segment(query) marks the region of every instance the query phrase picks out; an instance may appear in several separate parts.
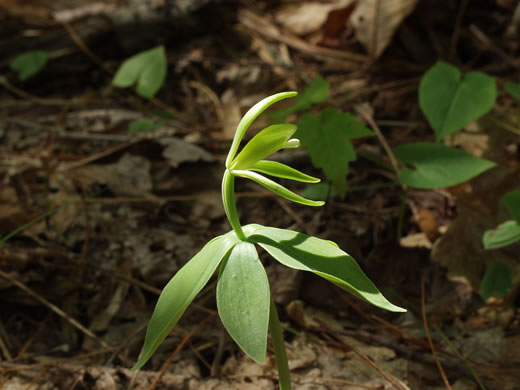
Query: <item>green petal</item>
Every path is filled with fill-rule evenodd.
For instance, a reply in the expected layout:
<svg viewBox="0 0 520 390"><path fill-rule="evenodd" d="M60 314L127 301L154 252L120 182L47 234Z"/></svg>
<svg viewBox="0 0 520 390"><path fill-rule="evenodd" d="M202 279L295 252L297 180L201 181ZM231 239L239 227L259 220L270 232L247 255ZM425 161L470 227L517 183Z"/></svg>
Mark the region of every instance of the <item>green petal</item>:
<svg viewBox="0 0 520 390"><path fill-rule="evenodd" d="M297 95L297 92L283 92L268 97L257 103L243 116L237 128L230 150L226 159L226 168L229 168L231 163L235 156L241 141L245 133L253 121L264 111L273 104L281 100L292 97Z"/></svg>
<svg viewBox="0 0 520 390"><path fill-rule="evenodd" d="M232 161L230 169L239 169L237 170L247 169L256 162L285 147L291 136L295 133L297 128L296 125L284 124L270 126L262 130L249 141L235 159Z"/></svg>
<svg viewBox="0 0 520 390"><path fill-rule="evenodd" d="M265 361L270 303L270 293L268 279L263 266L260 261L254 244L247 242L240 242L232 250L222 264L217 285L217 305L220 317L224 326L230 335L246 354L256 361L261 362Z"/></svg>
<svg viewBox="0 0 520 390"><path fill-rule="evenodd" d="M240 240L236 236L233 231L212 240L208 244L177 272L163 290L159 298L148 327L143 348L139 360L132 369L135 370L141 368L150 358L178 321L189 305L210 279L221 260Z"/></svg>
<svg viewBox="0 0 520 390"><path fill-rule="evenodd" d="M321 206L326 202L320 201L315 201L304 198L291 191L279 184L255 172L244 170L234 170L230 172L234 175L252 180L263 186L265 188L291 201L302 204L310 206Z"/></svg>
<svg viewBox="0 0 520 390"><path fill-rule="evenodd" d="M312 177L284 164L278 162L265 160L257 161L257 162L249 168L251 169L249 170L269 175L276 177L293 180L301 182L310 183L316 183L321 182L319 178Z"/></svg>
<svg viewBox="0 0 520 390"><path fill-rule="evenodd" d="M332 282L343 289L360 298L376 306L390 311L401 312L406 310L394 305L388 301L364 273L354 259L331 242L293 231L252 224L244 227L244 231L249 241L257 243L278 261L286 266L300 270L309 271Z"/></svg>

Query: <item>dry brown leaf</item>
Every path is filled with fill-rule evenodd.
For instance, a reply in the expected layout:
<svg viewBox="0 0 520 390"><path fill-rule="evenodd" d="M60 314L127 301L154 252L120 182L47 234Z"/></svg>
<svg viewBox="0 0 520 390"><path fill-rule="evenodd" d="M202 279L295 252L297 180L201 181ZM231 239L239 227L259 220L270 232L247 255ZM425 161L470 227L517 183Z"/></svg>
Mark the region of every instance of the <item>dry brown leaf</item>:
<svg viewBox="0 0 520 390"><path fill-rule="evenodd" d="M389 44L394 33L401 23L414 9L418 1L414 0L365 0L358 1L358 5L352 14L350 20L356 31L356 35L358 39L365 47L372 58L378 58Z"/></svg>
<svg viewBox="0 0 520 390"><path fill-rule="evenodd" d="M326 3L309 1L310 2L297 3L297 2L281 8L275 16L275 20L294 33L298 35L304 35L316 31L326 22L330 12L347 7L355 0L336 0L327 2Z"/></svg>

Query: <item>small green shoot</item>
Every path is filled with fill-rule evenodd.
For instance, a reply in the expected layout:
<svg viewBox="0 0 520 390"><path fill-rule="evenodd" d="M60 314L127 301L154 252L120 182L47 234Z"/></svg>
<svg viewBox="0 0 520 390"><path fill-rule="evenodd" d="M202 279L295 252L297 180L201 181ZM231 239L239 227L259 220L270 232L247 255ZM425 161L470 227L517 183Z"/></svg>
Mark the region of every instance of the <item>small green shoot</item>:
<svg viewBox="0 0 520 390"><path fill-rule="evenodd" d="M160 127L162 125L154 121L145 119L141 119L139 120L135 120L129 123L128 128L128 133L132 134L144 132L149 132L155 130Z"/></svg>
<svg viewBox="0 0 520 390"><path fill-rule="evenodd" d="M312 206L319 206L325 203L304 198L262 175L264 174L304 182L318 182L319 180L282 164L262 159L281 149L299 147L299 140L289 138L296 130L295 125L273 125L263 130L255 137L237 154L240 142L252 121L271 105L283 99L295 96L296 92L285 92L268 97L255 105L246 113L239 124L226 161L226 167L222 182L222 197L226 214L233 230L212 240L173 277L161 293L148 327L143 348L139 360L133 369L139 369L147 362L178 321L188 306L209 280L216 268L220 265L217 283L217 307L223 324L229 334L246 354L259 363L265 360L267 349L267 331L271 332L279 374L281 390L291 389L289 368L283 340L283 335L265 271L259 259L255 244L259 245L282 264L295 269L312 272L377 307L396 312L406 311L389 302L366 276L353 258L339 248L335 243L292 231L253 224L242 227L239 221L235 200L234 183L236 177L251 179L267 189L292 201ZM350 124L351 118L340 117ZM355 134L365 134L361 131Z"/></svg>
<svg viewBox="0 0 520 390"><path fill-rule="evenodd" d="M397 160L403 164L411 165L414 169L404 169L400 171L399 179L402 183L414 188L429 189L448 187L462 183L474 177L495 166L496 164L490 161L478 158L462 150L448 147L442 144L424 143L416 143L397 146L393 151Z"/></svg>
<svg viewBox="0 0 520 390"><path fill-rule="evenodd" d="M135 85L137 93L144 98L151 99L163 85L167 74L167 63L166 52L162 45L152 49L139 53L129 58L120 66L111 83L116 87L125 88Z"/></svg>
<svg viewBox="0 0 520 390"><path fill-rule="evenodd" d="M33 51L29 51L21 54L15 57L9 64L10 68L18 73L19 80L23 81L30 78L35 75L43 69L47 62L48 58L48 52L41 50L37 50Z"/></svg>
<svg viewBox="0 0 520 390"><path fill-rule="evenodd" d="M480 292L482 299L486 300L493 296L497 296L503 298L507 296L513 285L513 279L512 272L508 266L500 262L496 261L489 265L486 271L482 281Z"/></svg>
<svg viewBox="0 0 520 390"><path fill-rule="evenodd" d="M455 67L444 62L438 62L424 74L419 87L419 102L422 109L435 132L438 142L449 135L459 131L472 121L477 119L491 110L495 102L497 95L495 79L481 72L470 72L461 79L461 72Z"/></svg>
<svg viewBox="0 0 520 390"><path fill-rule="evenodd" d="M520 242L520 189L507 194L502 197L502 201L506 206L512 216L513 216L514 220L509 220L499 225L494 229L485 231L483 238L483 244L485 249L497 249Z"/></svg>

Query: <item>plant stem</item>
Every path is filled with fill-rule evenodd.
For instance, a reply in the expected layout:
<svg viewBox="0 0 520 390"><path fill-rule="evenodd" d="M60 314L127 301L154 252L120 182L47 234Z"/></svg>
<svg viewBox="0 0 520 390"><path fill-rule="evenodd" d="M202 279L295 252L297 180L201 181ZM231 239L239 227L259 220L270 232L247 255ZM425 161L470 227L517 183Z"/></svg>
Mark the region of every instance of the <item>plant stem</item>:
<svg viewBox="0 0 520 390"><path fill-rule="evenodd" d="M276 309L273 297L271 296L270 312L269 321L269 326L272 342L274 349L279 379L279 386L280 390L291 390L290 372L288 364L288 360L283 337L282 329Z"/></svg>
<svg viewBox="0 0 520 390"><path fill-rule="evenodd" d="M243 241L246 241L246 237L243 231L239 221L238 214L236 206L234 187L235 176L231 173L229 169L226 169L222 181L222 196L225 212L230 223L238 238Z"/></svg>

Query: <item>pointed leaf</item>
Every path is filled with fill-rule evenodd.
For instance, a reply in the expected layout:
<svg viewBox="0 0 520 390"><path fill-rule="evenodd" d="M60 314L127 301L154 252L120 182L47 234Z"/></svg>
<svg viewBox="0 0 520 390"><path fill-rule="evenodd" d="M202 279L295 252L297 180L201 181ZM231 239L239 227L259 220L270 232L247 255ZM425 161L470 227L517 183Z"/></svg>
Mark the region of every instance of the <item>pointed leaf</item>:
<svg viewBox="0 0 520 390"><path fill-rule="evenodd" d="M520 223L514 220L510 220L498 225L494 230L488 230L484 233L483 240L483 244L485 249L495 249L510 245L520 241Z"/></svg>
<svg viewBox="0 0 520 390"><path fill-rule="evenodd" d="M9 64L10 68L18 73L18 78L22 81L27 79L33 76L39 72L46 65L48 58L48 52L40 50L36 50L34 51L29 51L21 54L15 57Z"/></svg>
<svg viewBox="0 0 520 390"><path fill-rule="evenodd" d="M497 296L502 298L507 296L513 285L513 277L511 269L506 265L495 260L487 269L483 279L480 291L481 297L486 300L496 294Z"/></svg>
<svg viewBox="0 0 520 390"><path fill-rule="evenodd" d="M302 197L298 195L279 184L255 172L244 170L239 170L237 171L231 171L233 175L249 179L254 181L276 194L294 202L310 206L321 206L325 203L322 201L313 201Z"/></svg>
<svg viewBox="0 0 520 390"><path fill-rule="evenodd" d="M247 143L239 154L231 163L231 169L247 169L256 162L283 148L287 143L290 138L295 132L297 128L296 125L284 124L270 126L264 129L257 134Z"/></svg>
<svg viewBox="0 0 520 390"><path fill-rule="evenodd" d="M448 187L465 182L474 177L495 166L496 164L490 161L478 158L462 150L448 147L442 144L424 143L416 143L398 146L394 149L394 153L397 160L402 163L411 165L416 169L403 169L400 173L399 178L402 183L415 188L430 189Z"/></svg>
<svg viewBox="0 0 520 390"><path fill-rule="evenodd" d="M179 270L162 291L155 308L146 333L144 345L138 362L132 369L139 369L147 362L178 321L189 305L206 284L225 255L240 241L232 231L211 241L187 263Z"/></svg>
<svg viewBox="0 0 520 390"><path fill-rule="evenodd" d="M240 143L245 133L253 121L264 111L273 104L281 100L291 97L296 96L298 92L283 92L268 97L257 103L243 116L237 128L230 150L226 159L226 168L229 168L237 152Z"/></svg>
<svg viewBox="0 0 520 390"><path fill-rule="evenodd" d="M256 361L261 363L265 360L266 352L270 302L270 293L268 280L264 268L259 259L255 246L248 242L240 242L232 250L222 264L217 285L217 305L220 317L224 326L230 335L246 354Z"/></svg>
<svg viewBox="0 0 520 390"><path fill-rule="evenodd" d="M504 203L515 220L520 223L520 190L516 190L509 193L502 197L502 202Z"/></svg>
<svg viewBox="0 0 520 390"><path fill-rule="evenodd" d="M251 224L244 227L244 231L249 241L257 243L282 264L292 268L312 272L332 282L343 289L360 298L376 306L390 311L401 312L405 310L390 303L381 293L364 273L354 259L331 242L293 231Z"/></svg>
<svg viewBox="0 0 520 390"><path fill-rule="evenodd" d="M161 45L152 49L136 54L125 61L120 67L112 80L112 84L117 87L125 88L137 84L137 93L141 96L149 99L153 97L162 86L166 77L167 69L167 61L164 46Z"/></svg>
<svg viewBox="0 0 520 390"><path fill-rule="evenodd" d="M337 192L343 197L346 191L346 178L348 171L349 163L356 160L357 157L353 146L351 142L351 138L358 138L364 136L373 135L373 133L368 129L352 115L347 113L343 113L333 108L327 108L320 115L310 114L305 114L298 123L298 130L294 136L300 139L302 146L307 148L310 154L314 167L323 169L326 175L332 182Z"/></svg>
<svg viewBox="0 0 520 390"><path fill-rule="evenodd" d="M437 141L460 130L472 121L477 119L491 110L495 102L497 94L495 79L483 73L477 72L469 72L461 81L461 73L455 66L439 61L424 74L419 87L419 104L435 132Z"/></svg>
<svg viewBox="0 0 520 390"><path fill-rule="evenodd" d="M250 167L250 170L261 173L277 177L301 182L310 183L319 183L321 179L310 176L295 169L284 164L278 162L265 160L261 160L256 162L255 164Z"/></svg>

